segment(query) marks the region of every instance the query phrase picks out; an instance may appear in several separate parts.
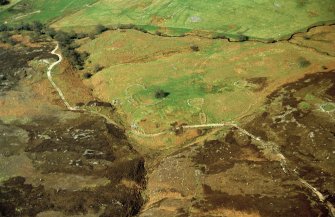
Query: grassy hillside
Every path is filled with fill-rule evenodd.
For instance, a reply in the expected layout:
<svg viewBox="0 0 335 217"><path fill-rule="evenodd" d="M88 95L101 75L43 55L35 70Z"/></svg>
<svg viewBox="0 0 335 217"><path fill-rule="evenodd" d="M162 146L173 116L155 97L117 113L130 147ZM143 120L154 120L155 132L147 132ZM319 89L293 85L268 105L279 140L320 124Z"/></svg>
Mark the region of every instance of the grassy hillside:
<svg viewBox="0 0 335 217"><path fill-rule="evenodd" d="M13 23L28 22L37 20L43 22L49 22L57 18L66 16L78 10L88 6L88 5L93 3L97 0L54 0L50 1L46 0L13 0L10 5L6 6L0 10L0 18L1 22Z"/></svg>
<svg viewBox="0 0 335 217"><path fill-rule="evenodd" d="M266 95L279 85L302 76L307 73L322 70L323 65L329 67L334 63L334 58L284 42L269 44L255 42L235 43L230 43L225 40L217 40L201 39L196 37L168 38L154 36L131 30L126 32L110 31L104 33L94 40L89 39L81 46L80 51L85 51L91 54L85 65L87 71L93 71L95 65L100 65L105 68L93 76L89 81L95 95L104 101L112 102L116 101L124 113L128 123L136 123L147 132L155 133L168 128L174 122L193 124L212 123L234 120L260 108ZM171 95L163 99L155 97L156 90L163 90ZM198 46L198 49L191 49L192 46Z"/></svg>
<svg viewBox="0 0 335 217"><path fill-rule="evenodd" d="M153 26L161 27L161 31L169 31L178 34L185 32L197 30L213 32L224 34L239 35L246 35L250 37L267 39L272 38L280 38L291 34L294 32L320 22L331 21L335 21L335 1L331 0L293 0L289 1L285 0L277 0L275 1L263 0L252 1L248 0L219 0L215 1L209 0L141 0L137 1L129 0L100 0L99 2L76 13L62 19L53 26L61 28L66 27L95 25L100 23L112 25L130 23L143 26L149 30L154 30Z"/></svg>
<svg viewBox="0 0 335 217"><path fill-rule="evenodd" d="M232 37L243 35L255 38L268 39L276 39L286 37L294 32L298 31L318 23L335 21L335 1L331 0L294 0L290 1L284 0L274 0L276 1L262 0L253 1L247 0L232 1L226 0L140 0L138 1L128 0L55 0L51 1L45 0L13 0L11 5L0 8L0 20L10 23L14 23L37 20L44 22L57 21L53 26L59 28L80 28L101 24L107 25L130 24L134 24L154 33L157 30L171 34L180 35L187 32L195 32L203 34L217 34Z"/></svg>

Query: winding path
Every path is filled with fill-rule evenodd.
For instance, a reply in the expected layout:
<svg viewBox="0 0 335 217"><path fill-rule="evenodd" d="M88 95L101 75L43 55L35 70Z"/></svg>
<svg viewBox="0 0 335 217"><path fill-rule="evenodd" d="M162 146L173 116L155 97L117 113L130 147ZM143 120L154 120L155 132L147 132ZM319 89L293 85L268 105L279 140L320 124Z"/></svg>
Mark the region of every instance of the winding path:
<svg viewBox="0 0 335 217"><path fill-rule="evenodd" d="M68 110L73 111L88 112L88 113L102 117L107 121L107 123L115 125L119 127L119 124L118 124L107 116L98 112L80 108L71 106L67 100L66 99L62 91L57 85L54 81L52 75L52 71L54 68L56 66L62 62L63 58L61 54L55 52L59 49L59 44L57 43L55 48L51 51L51 54L56 55L58 56L58 60L50 65L48 68L47 72L47 76L49 81L54 88L58 93L59 97L60 97L67 108Z"/></svg>
<svg viewBox="0 0 335 217"><path fill-rule="evenodd" d="M61 54L56 53L59 47L59 46L58 42L56 46L51 52L51 54L56 55L57 55L59 59L55 62L51 64L48 68L47 74L48 78L48 79L54 88L57 90L58 94L67 108L72 111L76 111L77 109L73 107L69 104L60 88L59 88L53 80L52 76L52 72L53 68L62 62L63 58Z"/></svg>

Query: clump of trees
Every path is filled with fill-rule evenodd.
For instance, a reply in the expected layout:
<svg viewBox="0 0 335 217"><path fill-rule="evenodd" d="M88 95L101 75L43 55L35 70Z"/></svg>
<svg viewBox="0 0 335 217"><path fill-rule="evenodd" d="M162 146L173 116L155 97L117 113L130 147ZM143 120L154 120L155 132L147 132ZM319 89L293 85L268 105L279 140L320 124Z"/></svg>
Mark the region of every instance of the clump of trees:
<svg viewBox="0 0 335 217"><path fill-rule="evenodd" d="M7 31L33 31L40 34L45 34L45 31L47 27L45 25L38 21L34 21L31 23L23 23L23 22L14 26L6 26L4 23L2 28L7 29Z"/></svg>
<svg viewBox="0 0 335 217"><path fill-rule="evenodd" d="M0 24L0 32L8 31L8 26L4 24Z"/></svg>
<svg viewBox="0 0 335 217"><path fill-rule="evenodd" d="M76 45L74 40L85 36L81 36L74 32L69 32L71 33L61 31L57 31L59 32L56 32L53 38L57 40L63 52L63 54L69 61L73 66L80 70L83 69L84 64L86 59L89 57L89 53L85 52L80 53L75 49L79 47Z"/></svg>
<svg viewBox="0 0 335 217"><path fill-rule="evenodd" d="M199 46L195 45L191 45L190 47L192 51L196 52L200 51L200 50Z"/></svg>
<svg viewBox="0 0 335 217"><path fill-rule="evenodd" d="M2 32L2 40L0 40L4 43L8 43L12 45L14 45L17 43L13 40L11 40L11 36L14 34L16 34L22 31L29 31L30 33L30 37L32 41L36 41L41 38L39 37L44 34L45 34L46 26L41 23L37 21L30 23L21 23L14 26L10 26L5 24L0 24L0 32Z"/></svg>
<svg viewBox="0 0 335 217"><path fill-rule="evenodd" d="M101 25L97 25L95 29L95 33L98 34L100 34L108 30L108 28L107 27L100 24Z"/></svg>
<svg viewBox="0 0 335 217"><path fill-rule="evenodd" d="M31 23L22 23L15 25L0 24L0 41L4 43L14 44L16 43L11 37L13 33L23 31L30 31L31 33L30 35L32 40L38 40L41 35L47 35L54 39L58 41L64 55L69 61L73 66L80 70L83 69L84 64L86 59L89 57L89 53L85 52L79 52L76 50L78 47L74 40L87 37L91 37L91 35L84 33L57 31L55 29L48 27L39 21L35 21ZM104 32L108 30L108 28L102 25L98 25L93 33L93 37ZM103 69L103 67L99 65L95 65L92 72L97 72Z"/></svg>
<svg viewBox="0 0 335 217"><path fill-rule="evenodd" d="M94 38L95 40L95 36L100 34L108 30L109 30L109 28L103 25L100 24L96 26L93 32L92 32L88 35L87 36L93 40Z"/></svg>
<svg viewBox="0 0 335 217"><path fill-rule="evenodd" d="M9 0L0 0L0 5L5 5L10 3Z"/></svg>

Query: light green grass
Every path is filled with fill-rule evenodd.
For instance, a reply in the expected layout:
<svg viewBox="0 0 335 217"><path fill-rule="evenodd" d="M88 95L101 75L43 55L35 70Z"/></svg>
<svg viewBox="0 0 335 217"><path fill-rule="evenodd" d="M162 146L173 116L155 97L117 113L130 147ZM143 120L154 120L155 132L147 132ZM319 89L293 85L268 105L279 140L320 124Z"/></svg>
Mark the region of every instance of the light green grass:
<svg viewBox="0 0 335 217"><path fill-rule="evenodd" d="M16 1L15 0L16 4L12 4L2 11L0 11L0 18L1 22L6 22L12 24L23 22L42 21L40 22L46 23L58 18L66 16L71 14L80 9L87 7L87 5L95 2L97 0L54 0L50 1L44 0L22 0L20 1Z"/></svg>
<svg viewBox="0 0 335 217"><path fill-rule="evenodd" d="M323 110L327 112L331 112L335 111L335 104L333 103L324 103L326 104L322 104L321 106Z"/></svg>
<svg viewBox="0 0 335 217"><path fill-rule="evenodd" d="M304 110L308 110L312 107L311 106L309 103L302 101L304 102L300 102L298 105L298 108Z"/></svg>
<svg viewBox="0 0 335 217"><path fill-rule="evenodd" d="M290 35L295 32L317 23L331 21L335 21L335 0L312 0L308 1L298 0L275 0L271 1L267 0L162 0L141 0L137 1L129 0L100 0L99 2L59 21L53 26L61 28L90 25L103 24L107 25L126 24L130 23L152 28L151 25L162 27L168 27L167 32L171 32L176 29L175 34L183 34L188 31L199 30L213 32L231 36L244 35L255 38L268 39L272 38L277 39Z"/></svg>

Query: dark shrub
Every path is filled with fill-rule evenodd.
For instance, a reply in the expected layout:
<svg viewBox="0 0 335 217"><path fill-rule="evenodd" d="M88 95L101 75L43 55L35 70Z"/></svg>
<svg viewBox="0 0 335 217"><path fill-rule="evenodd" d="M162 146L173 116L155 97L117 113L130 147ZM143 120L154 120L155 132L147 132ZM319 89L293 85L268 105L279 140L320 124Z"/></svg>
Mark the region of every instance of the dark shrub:
<svg viewBox="0 0 335 217"><path fill-rule="evenodd" d="M249 39L248 36L242 35L238 35L237 37L237 41L240 42L247 41Z"/></svg>
<svg viewBox="0 0 335 217"><path fill-rule="evenodd" d="M75 49L79 47L74 41L78 36L75 32L65 33L67 32L58 31L54 38L58 41L62 49L63 53L64 56L68 59L72 66L73 66L80 70L82 69L86 59L87 59L89 55L90 54L86 52L80 53L75 50Z"/></svg>
<svg viewBox="0 0 335 217"><path fill-rule="evenodd" d="M88 37L88 34L84 33L77 33L77 39L80 39Z"/></svg>
<svg viewBox="0 0 335 217"><path fill-rule="evenodd" d="M95 38L95 34L93 33L91 33L87 36L92 40L96 39Z"/></svg>
<svg viewBox="0 0 335 217"><path fill-rule="evenodd" d="M159 36L164 36L164 34L162 32L158 31L156 31L155 34Z"/></svg>
<svg viewBox="0 0 335 217"><path fill-rule="evenodd" d="M199 47L196 45L192 45L189 47L193 50L192 51L196 52L200 51Z"/></svg>
<svg viewBox="0 0 335 217"><path fill-rule="evenodd" d="M40 22L38 21L34 21L31 25L31 30L37 33L42 33L43 28L44 30L44 25Z"/></svg>
<svg viewBox="0 0 335 217"><path fill-rule="evenodd" d="M155 93L155 98L160 99L165 98L170 95L170 93L162 90L160 89L161 90L157 90Z"/></svg>
<svg viewBox="0 0 335 217"><path fill-rule="evenodd" d="M0 24L0 32L7 31L11 30L10 29L6 24Z"/></svg>
<svg viewBox="0 0 335 217"><path fill-rule="evenodd" d="M80 53L80 58L83 62L84 61L89 57L89 53L87 52L84 52Z"/></svg>
<svg viewBox="0 0 335 217"><path fill-rule="evenodd" d="M99 65L100 64L98 64L94 66L93 71L95 73L96 73L102 70L104 67Z"/></svg>
<svg viewBox="0 0 335 217"><path fill-rule="evenodd" d="M23 31L21 30L28 31L32 31L32 28L30 24L21 22L20 24L16 25L15 29L19 31Z"/></svg>
<svg viewBox="0 0 335 217"><path fill-rule="evenodd" d="M85 79L88 79L92 77L93 75L90 73L84 73L83 76Z"/></svg>
<svg viewBox="0 0 335 217"><path fill-rule="evenodd" d="M95 29L95 33L98 34L100 34L108 30L108 28L102 25L97 25Z"/></svg>
<svg viewBox="0 0 335 217"><path fill-rule="evenodd" d="M310 40L312 38L310 37L311 36L305 35L302 37L306 40Z"/></svg>
<svg viewBox="0 0 335 217"><path fill-rule="evenodd" d="M311 65L311 62L304 58L305 57L301 57L298 59L298 63L301 68L303 68L307 67Z"/></svg>
<svg viewBox="0 0 335 217"><path fill-rule="evenodd" d="M46 32L44 33L48 35L52 38L56 38L55 37L57 33L53 28L48 27L44 30Z"/></svg>
<svg viewBox="0 0 335 217"><path fill-rule="evenodd" d="M69 34L62 31L60 31L55 35L55 39L59 42L61 46L66 46L72 43L72 40Z"/></svg>

